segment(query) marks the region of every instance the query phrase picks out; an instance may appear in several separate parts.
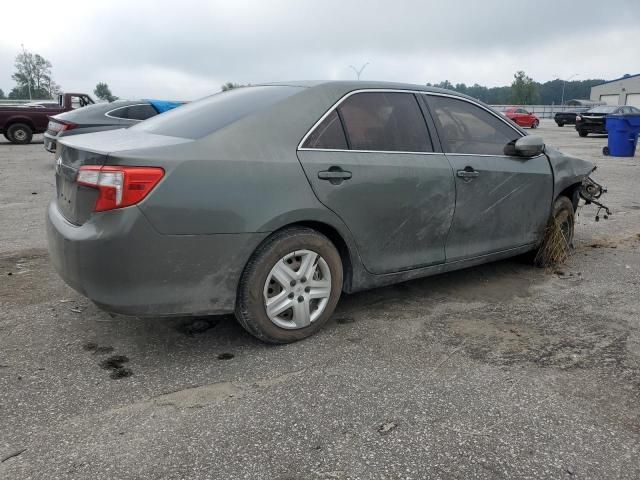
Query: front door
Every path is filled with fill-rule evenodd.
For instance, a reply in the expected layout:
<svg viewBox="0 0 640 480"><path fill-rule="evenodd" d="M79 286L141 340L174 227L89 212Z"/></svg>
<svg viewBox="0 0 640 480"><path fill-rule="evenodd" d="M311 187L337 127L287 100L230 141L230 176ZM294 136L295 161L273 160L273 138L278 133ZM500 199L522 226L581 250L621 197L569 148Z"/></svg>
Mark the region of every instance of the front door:
<svg viewBox="0 0 640 480"><path fill-rule="evenodd" d="M341 218L353 234L364 265L372 273L381 274L445 262L445 242L453 217L455 194L452 170L445 156L435 152L424 117L416 96L412 93L388 91L357 92L349 96L327 115L305 139L298 153L300 161L318 199Z"/></svg>
<svg viewBox="0 0 640 480"><path fill-rule="evenodd" d="M523 135L497 115L469 101L450 97L430 94L426 97L438 129L439 136L454 173L456 188L456 208L446 247L447 262L470 258L536 243L541 239L550 214L553 191L553 178L550 165L545 155L529 158L504 156L504 146Z"/></svg>

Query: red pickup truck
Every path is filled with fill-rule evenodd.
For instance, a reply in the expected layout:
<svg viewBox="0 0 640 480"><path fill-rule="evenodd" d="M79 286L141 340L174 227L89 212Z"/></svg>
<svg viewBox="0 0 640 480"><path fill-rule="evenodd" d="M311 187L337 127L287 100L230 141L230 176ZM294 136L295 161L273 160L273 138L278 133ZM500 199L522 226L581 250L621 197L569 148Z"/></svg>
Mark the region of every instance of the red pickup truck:
<svg viewBox="0 0 640 480"><path fill-rule="evenodd" d="M51 116L95 103L89 95L78 93L65 93L58 95L58 101L56 106L52 106L50 101L43 101L42 105L34 102L27 106L19 105L0 106L0 133L4 134L5 138L15 144L27 144L31 142L33 134L42 133L46 130L50 115Z"/></svg>

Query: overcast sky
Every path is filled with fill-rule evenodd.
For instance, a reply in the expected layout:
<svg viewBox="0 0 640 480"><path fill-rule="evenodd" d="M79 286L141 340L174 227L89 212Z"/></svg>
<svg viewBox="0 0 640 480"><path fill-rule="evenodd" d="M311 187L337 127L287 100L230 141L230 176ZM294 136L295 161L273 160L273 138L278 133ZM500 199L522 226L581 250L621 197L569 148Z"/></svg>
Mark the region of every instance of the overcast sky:
<svg viewBox="0 0 640 480"><path fill-rule="evenodd" d="M106 81L114 94L124 98L150 98L193 99L218 91L223 82L253 83L297 79L352 79L356 75L348 66L370 62L361 78L421 83L445 80L492 86L510 84L514 71L522 70L539 82L580 74L575 78L616 78L626 73L640 73L640 0L582 0L578 2L551 0L447 0L443 1L269 0L260 1L136 0L77 1L67 0L31 0L27 2L2 2L0 9L0 86L7 94L13 86L13 62L22 45L52 61L54 78L66 91L92 92L97 82Z"/></svg>

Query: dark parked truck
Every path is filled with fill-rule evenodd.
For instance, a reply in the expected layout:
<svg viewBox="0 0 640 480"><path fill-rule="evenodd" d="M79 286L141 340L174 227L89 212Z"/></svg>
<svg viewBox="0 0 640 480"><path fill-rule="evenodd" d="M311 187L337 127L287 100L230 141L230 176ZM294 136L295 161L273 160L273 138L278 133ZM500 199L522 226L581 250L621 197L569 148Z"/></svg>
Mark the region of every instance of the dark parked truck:
<svg viewBox="0 0 640 480"><path fill-rule="evenodd" d="M56 105L51 105L51 102L45 102L32 105L8 106L0 107L0 132L11 142L17 144L29 144L34 134L45 132L49 121L49 117L94 103L93 99L88 94L74 93L67 93L58 95L58 101Z"/></svg>

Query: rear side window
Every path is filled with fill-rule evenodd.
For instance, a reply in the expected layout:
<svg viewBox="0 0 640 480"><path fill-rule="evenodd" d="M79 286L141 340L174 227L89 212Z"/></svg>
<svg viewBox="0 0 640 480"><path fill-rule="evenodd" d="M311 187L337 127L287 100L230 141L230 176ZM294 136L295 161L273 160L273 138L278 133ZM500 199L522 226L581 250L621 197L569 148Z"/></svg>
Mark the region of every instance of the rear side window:
<svg viewBox="0 0 640 480"><path fill-rule="evenodd" d="M138 104L122 107L108 112L108 116L128 120L145 120L157 115L158 113L150 104Z"/></svg>
<svg viewBox="0 0 640 480"><path fill-rule="evenodd" d="M343 121L348 144L352 150L393 151L416 152L431 152L433 149L425 120L415 97L412 93L390 92L361 92L348 97L338 108L339 114Z"/></svg>
<svg viewBox="0 0 640 480"><path fill-rule="evenodd" d="M441 141L447 153L481 154L488 155L504 155L504 148L508 143L521 137L520 133L512 128L506 123L482 108L466 101L442 96L427 95L427 100L431 110L434 115Z"/></svg>
<svg viewBox="0 0 640 480"><path fill-rule="evenodd" d="M346 139L342 124L336 111L334 110L317 126L309 136L303 145L303 148L322 149L348 149L348 145Z"/></svg>
<svg viewBox="0 0 640 480"><path fill-rule="evenodd" d="M303 87L281 86L258 86L237 88L210 96L195 102L190 103L164 113L130 128L145 131L156 134L193 139L199 139L260 110L275 104L301 91Z"/></svg>

